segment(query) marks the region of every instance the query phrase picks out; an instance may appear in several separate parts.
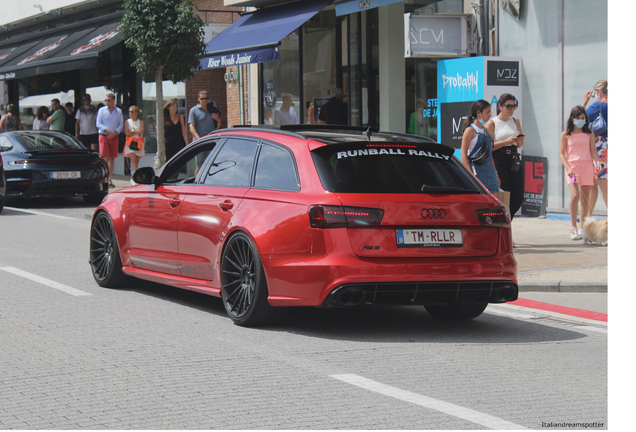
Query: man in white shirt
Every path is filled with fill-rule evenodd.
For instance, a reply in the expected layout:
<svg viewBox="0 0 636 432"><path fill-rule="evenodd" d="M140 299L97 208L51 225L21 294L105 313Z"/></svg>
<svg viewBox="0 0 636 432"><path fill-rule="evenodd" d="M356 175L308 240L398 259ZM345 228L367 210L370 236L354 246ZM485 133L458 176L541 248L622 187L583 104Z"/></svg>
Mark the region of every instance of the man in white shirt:
<svg viewBox="0 0 636 432"><path fill-rule="evenodd" d="M297 124L299 123L297 115L293 107L294 103L293 103L291 94L281 94L282 101L282 105L275 109L274 114L274 124L280 125L293 124Z"/></svg>
<svg viewBox="0 0 636 432"><path fill-rule="evenodd" d="M78 109L75 117L77 121L75 125L75 136L86 147L94 152L99 153L99 136L96 124L97 107L93 106L91 103L91 97L88 93L83 96L83 106Z"/></svg>

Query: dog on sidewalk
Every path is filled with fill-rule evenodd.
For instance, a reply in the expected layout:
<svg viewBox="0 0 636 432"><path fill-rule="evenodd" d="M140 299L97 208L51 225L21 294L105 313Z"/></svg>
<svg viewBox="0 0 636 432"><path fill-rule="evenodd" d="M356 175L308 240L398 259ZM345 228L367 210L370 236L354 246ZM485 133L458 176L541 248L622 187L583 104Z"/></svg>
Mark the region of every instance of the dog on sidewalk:
<svg viewBox="0 0 636 432"><path fill-rule="evenodd" d="M592 217L586 217L584 221L582 237L586 245L587 244L595 244L603 246L607 245L608 227L608 220L599 221L595 221Z"/></svg>

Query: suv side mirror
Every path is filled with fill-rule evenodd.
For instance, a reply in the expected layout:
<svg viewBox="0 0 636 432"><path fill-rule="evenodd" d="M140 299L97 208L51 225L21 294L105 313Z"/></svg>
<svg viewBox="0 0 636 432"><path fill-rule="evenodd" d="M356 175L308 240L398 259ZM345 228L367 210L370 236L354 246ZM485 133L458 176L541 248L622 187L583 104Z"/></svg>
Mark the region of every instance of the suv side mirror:
<svg viewBox="0 0 636 432"><path fill-rule="evenodd" d="M154 185L156 177L154 169L151 167L143 167L136 170L133 174L132 178L135 183L141 184Z"/></svg>

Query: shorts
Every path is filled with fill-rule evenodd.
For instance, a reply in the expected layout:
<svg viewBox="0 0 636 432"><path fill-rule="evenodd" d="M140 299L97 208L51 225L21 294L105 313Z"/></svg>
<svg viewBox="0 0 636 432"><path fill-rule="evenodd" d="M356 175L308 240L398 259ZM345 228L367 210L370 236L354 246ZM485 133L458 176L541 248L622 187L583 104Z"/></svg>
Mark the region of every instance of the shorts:
<svg viewBox="0 0 636 432"><path fill-rule="evenodd" d="M124 158L125 157L130 154L134 154L140 158L142 158L145 154L145 152L142 147L142 150L131 150L129 146L125 146L123 154Z"/></svg>
<svg viewBox="0 0 636 432"><path fill-rule="evenodd" d="M100 133L99 138L99 153L101 157L107 157L116 158L118 154L119 140L119 136L109 140L106 135L101 135Z"/></svg>
<svg viewBox="0 0 636 432"><path fill-rule="evenodd" d="M99 143L99 134L95 134L83 135L79 134L79 140L87 149L91 149L92 144L93 145L98 145Z"/></svg>

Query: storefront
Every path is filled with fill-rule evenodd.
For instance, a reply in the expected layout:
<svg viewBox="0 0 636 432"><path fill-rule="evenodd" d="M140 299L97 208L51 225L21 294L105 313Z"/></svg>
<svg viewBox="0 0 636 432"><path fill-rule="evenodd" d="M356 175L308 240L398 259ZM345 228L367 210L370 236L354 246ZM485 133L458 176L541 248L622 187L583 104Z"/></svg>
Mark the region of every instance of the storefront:
<svg viewBox="0 0 636 432"><path fill-rule="evenodd" d="M282 103L282 94L291 95L299 123L317 123L321 106L341 88L348 107L348 124L355 126L367 126L400 132L408 131L437 138L437 60L469 56L467 18L463 13L463 1L402 1L391 0L359 1L310 0L281 4L280 0L256 1L225 0L225 6L260 6L258 10L244 16L207 45L209 56L202 63L203 68L233 67L239 64L259 64L252 69L257 77L257 100L251 124L272 124L273 113ZM412 34L405 32L405 13L413 17L413 26L421 26ZM406 52L406 40L413 40L410 52ZM419 21L420 17L437 17L437 20ZM425 44L429 49L418 49Z"/></svg>

